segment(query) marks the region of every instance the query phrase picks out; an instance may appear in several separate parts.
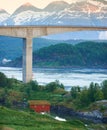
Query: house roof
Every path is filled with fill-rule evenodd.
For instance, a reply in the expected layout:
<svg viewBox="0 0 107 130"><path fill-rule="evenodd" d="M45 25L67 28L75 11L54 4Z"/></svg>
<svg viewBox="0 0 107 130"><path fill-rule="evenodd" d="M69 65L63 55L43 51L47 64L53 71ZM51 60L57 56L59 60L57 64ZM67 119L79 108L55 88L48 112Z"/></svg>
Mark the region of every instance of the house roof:
<svg viewBox="0 0 107 130"><path fill-rule="evenodd" d="M50 103L48 101L44 100L30 100L27 102L31 105L50 105Z"/></svg>

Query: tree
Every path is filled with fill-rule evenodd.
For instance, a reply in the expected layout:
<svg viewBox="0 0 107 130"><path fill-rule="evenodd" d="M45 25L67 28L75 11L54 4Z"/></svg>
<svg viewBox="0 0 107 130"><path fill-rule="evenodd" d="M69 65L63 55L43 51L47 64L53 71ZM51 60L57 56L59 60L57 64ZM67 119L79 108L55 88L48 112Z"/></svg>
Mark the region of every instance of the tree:
<svg viewBox="0 0 107 130"><path fill-rule="evenodd" d="M39 90L39 87L37 81L30 81L28 84L30 85L32 90L35 91L35 90Z"/></svg>
<svg viewBox="0 0 107 130"><path fill-rule="evenodd" d="M17 105L15 106L19 105L17 104L23 102L23 97L24 95L20 92L12 90L10 90L8 94L7 101L7 105L12 107L13 106Z"/></svg>
<svg viewBox="0 0 107 130"><path fill-rule="evenodd" d="M107 80L106 80L102 82L101 86L104 97L104 99L107 99Z"/></svg>
<svg viewBox="0 0 107 130"><path fill-rule="evenodd" d="M73 99L76 99L80 91L80 87L78 86L74 86L76 87L72 87L70 92Z"/></svg>
<svg viewBox="0 0 107 130"><path fill-rule="evenodd" d="M94 101L103 99L103 92L102 94L101 89L99 85L100 84L95 83L94 85L93 81L90 85L89 89L88 90L88 97L90 100L90 102L94 102Z"/></svg>
<svg viewBox="0 0 107 130"><path fill-rule="evenodd" d="M90 104L90 100L88 96L88 89L87 88L83 88L83 89L80 94L79 98L80 102L80 106L85 107L89 105Z"/></svg>
<svg viewBox="0 0 107 130"><path fill-rule="evenodd" d="M0 72L0 87L6 87L7 83L7 78L4 74Z"/></svg>
<svg viewBox="0 0 107 130"><path fill-rule="evenodd" d="M0 105L4 105L5 104L6 94L5 89L4 88L0 88Z"/></svg>
<svg viewBox="0 0 107 130"><path fill-rule="evenodd" d="M104 99L104 97L103 93L99 88L96 93L95 92L94 97L96 101Z"/></svg>
<svg viewBox="0 0 107 130"><path fill-rule="evenodd" d="M52 82L46 85L46 90L50 92L53 92L55 89L60 88L64 89L64 87L62 83L61 85L57 79L55 82Z"/></svg>

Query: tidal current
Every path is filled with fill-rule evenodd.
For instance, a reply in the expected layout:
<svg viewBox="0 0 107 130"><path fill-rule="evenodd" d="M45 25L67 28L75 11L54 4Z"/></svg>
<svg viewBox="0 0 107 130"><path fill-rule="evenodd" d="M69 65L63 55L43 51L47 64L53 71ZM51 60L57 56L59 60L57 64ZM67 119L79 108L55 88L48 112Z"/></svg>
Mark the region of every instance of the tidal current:
<svg viewBox="0 0 107 130"><path fill-rule="evenodd" d="M59 69L61 68L56 69L58 68L33 68L33 80L36 80L39 84L43 85L53 81L57 80L65 86L66 90L70 90L71 86L78 86L82 87L86 86L88 87L91 82L98 83L100 84L103 80L107 80L107 69L86 69L88 68L81 69L77 69L63 68ZM12 78L12 77L18 79L18 80L22 80L22 68L18 68L4 67L0 67L0 72L3 72L7 77Z"/></svg>

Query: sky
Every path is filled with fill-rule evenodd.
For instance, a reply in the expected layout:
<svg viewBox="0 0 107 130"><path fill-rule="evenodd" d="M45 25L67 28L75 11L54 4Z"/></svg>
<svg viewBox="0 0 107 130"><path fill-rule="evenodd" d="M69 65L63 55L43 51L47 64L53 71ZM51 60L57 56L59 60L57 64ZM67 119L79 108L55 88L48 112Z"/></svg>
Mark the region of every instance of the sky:
<svg viewBox="0 0 107 130"><path fill-rule="evenodd" d="M97 39L102 40L107 40L107 31L77 31L75 32L69 32L60 34L56 34L47 36L43 36L43 38L45 38L57 40L67 40L72 39L77 40L81 39L82 40L99 40ZM85 34L85 38L84 36Z"/></svg>
<svg viewBox="0 0 107 130"><path fill-rule="evenodd" d="M4 9L11 14L20 6L28 2L32 4L36 7L43 8L49 4L50 2L57 1L62 1L60 0L0 0L0 9ZM70 3L77 1L83 1L81 0L62 0L67 2Z"/></svg>

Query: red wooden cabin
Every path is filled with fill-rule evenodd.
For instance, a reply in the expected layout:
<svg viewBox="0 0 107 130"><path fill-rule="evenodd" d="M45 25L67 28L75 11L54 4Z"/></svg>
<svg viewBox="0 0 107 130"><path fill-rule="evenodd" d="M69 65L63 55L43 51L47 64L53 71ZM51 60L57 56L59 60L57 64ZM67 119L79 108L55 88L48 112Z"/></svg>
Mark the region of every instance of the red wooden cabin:
<svg viewBox="0 0 107 130"><path fill-rule="evenodd" d="M30 100L29 102L30 108L34 110L34 111L39 113L44 112L45 112L49 113L50 111L50 103L48 101L40 100Z"/></svg>

